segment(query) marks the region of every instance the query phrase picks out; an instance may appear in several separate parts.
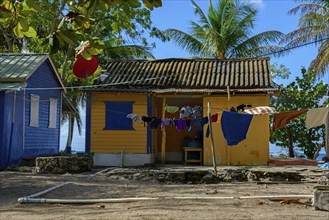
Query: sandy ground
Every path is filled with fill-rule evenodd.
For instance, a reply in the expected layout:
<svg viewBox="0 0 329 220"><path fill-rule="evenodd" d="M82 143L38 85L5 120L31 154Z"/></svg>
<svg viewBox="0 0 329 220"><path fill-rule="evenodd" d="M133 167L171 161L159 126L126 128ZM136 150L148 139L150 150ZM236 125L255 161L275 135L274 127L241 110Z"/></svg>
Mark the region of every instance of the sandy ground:
<svg viewBox="0 0 329 220"><path fill-rule="evenodd" d="M313 182L305 182L297 184L260 184L248 182L209 184L166 184L153 180L141 181L125 179L114 179L104 175L97 175L91 178L91 173L55 175L51 174L37 174L17 172L1 171L0 176L1 185L0 192L0 220L40 219L44 220L53 219L158 219L285 219L324 219L329 219L329 212L315 210L308 202L306 198L298 203L285 204L279 201L272 201L265 199L241 199L235 198L241 196L266 195L313 194L313 187L317 184ZM56 199L90 199L113 198L142 197L157 197L161 199L151 201L143 201L124 203L69 204L51 204L37 203L21 204L17 202L18 198L36 193L68 181L73 182L40 197ZM175 200L170 198L179 196L196 196L200 197L211 196L233 196L235 199L215 200Z"/></svg>

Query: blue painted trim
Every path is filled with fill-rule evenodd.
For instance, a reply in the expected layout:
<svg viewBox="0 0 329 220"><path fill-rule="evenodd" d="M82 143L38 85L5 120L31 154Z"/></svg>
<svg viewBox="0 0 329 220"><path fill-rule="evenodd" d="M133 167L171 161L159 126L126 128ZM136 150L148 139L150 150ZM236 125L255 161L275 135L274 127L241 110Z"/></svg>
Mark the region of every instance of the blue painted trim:
<svg viewBox="0 0 329 220"><path fill-rule="evenodd" d="M147 154L151 154L152 152L152 131L150 127L148 125L147 128ZM147 113L149 117L152 117L152 98L151 96L147 96Z"/></svg>
<svg viewBox="0 0 329 220"><path fill-rule="evenodd" d="M86 153L90 153L90 142L91 120L91 98L90 93L87 94L86 105L86 125L85 142L85 151Z"/></svg>
<svg viewBox="0 0 329 220"><path fill-rule="evenodd" d="M4 98L4 92L0 92L0 146L3 146L3 139L4 117L4 105L5 107ZM2 152L1 150L0 148L0 152Z"/></svg>

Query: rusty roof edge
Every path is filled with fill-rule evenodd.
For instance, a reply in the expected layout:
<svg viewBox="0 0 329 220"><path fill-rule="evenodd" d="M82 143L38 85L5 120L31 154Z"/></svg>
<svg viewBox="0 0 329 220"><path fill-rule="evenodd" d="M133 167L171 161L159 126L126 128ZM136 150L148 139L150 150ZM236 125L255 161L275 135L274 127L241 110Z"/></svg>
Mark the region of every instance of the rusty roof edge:
<svg viewBox="0 0 329 220"><path fill-rule="evenodd" d="M124 88L103 88L99 89L89 89L85 91L92 92L121 92L142 93L157 93L155 94L164 93L168 93L172 92L177 93L227 93L227 89L179 89L175 88L157 89L144 89ZM279 89L277 88L257 88L255 89L232 89L229 91L234 92L248 93L257 92L264 92L271 93L279 91Z"/></svg>
<svg viewBox="0 0 329 220"><path fill-rule="evenodd" d="M208 58L197 57L193 58L172 58L154 59L128 59L130 60L124 59L110 59L106 65L107 68L109 62L135 62L137 61L142 62L151 62L166 61L170 62L171 61L210 61L239 61L258 60L270 60L270 57L266 57L248 58L230 58L220 59Z"/></svg>

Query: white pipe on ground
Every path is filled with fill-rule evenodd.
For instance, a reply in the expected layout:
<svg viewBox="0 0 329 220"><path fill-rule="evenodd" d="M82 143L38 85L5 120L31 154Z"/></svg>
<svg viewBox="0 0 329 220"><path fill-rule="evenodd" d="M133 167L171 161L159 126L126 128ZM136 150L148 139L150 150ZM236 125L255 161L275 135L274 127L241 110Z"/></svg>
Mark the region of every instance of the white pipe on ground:
<svg viewBox="0 0 329 220"><path fill-rule="evenodd" d="M111 168L107 168L97 172L94 174L90 175L90 178L92 178L99 174L101 174L113 169L115 169L115 167L109 167Z"/></svg>
<svg viewBox="0 0 329 220"><path fill-rule="evenodd" d="M214 200L229 199L233 199L236 197L165 197L169 199L182 200Z"/></svg>
<svg viewBox="0 0 329 220"><path fill-rule="evenodd" d="M18 202L23 203L48 203L67 204L84 204L103 203L120 203L129 202L142 201L157 200L160 198L147 198L149 197L143 198L144 197L136 198L122 198L102 199L53 199L39 198L35 198L23 197L18 199Z"/></svg>
<svg viewBox="0 0 329 220"><path fill-rule="evenodd" d="M178 200L212 200L235 199L269 199L273 200L294 199L306 199L313 198L313 195L281 195L277 196L253 196L231 197L157 197L153 198L151 197L129 198L123 198L101 199L57 199L35 198L25 197L17 199L19 203L45 203L68 204L84 204L105 203L123 203L128 202L145 201L160 200L162 199L167 200L171 199Z"/></svg>
<svg viewBox="0 0 329 220"><path fill-rule="evenodd" d="M308 199L313 198L313 195L272 195L268 196L242 196L237 198L242 199L265 199L276 200L293 199Z"/></svg>
<svg viewBox="0 0 329 220"><path fill-rule="evenodd" d="M200 197L196 196L192 197L148 197L126 198L122 198L100 199L56 199L36 198L49 192L64 186L72 182L67 182L50 188L35 194L29 196L18 198L18 202L23 203L46 203L69 204L81 204L104 203L121 203L128 202L143 201L147 201L163 199L188 200L211 200L234 199L268 199L273 200L294 199L308 199L313 198L313 195L280 195L258 196L251 196L229 197Z"/></svg>
<svg viewBox="0 0 329 220"><path fill-rule="evenodd" d="M25 196L31 198L35 198L45 194L49 192L64 186L71 183L72 182L65 182L67 183L63 183L61 184L50 188L35 194L29 195L31 196Z"/></svg>

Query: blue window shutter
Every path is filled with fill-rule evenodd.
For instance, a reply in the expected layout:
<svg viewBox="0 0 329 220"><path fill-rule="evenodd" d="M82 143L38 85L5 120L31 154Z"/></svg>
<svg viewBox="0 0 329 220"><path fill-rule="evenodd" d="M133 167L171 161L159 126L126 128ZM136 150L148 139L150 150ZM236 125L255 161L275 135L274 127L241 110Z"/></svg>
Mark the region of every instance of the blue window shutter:
<svg viewBox="0 0 329 220"><path fill-rule="evenodd" d="M126 117L128 114L132 113L133 107L133 103L132 101L126 102L122 102L106 101L105 104L105 126L104 130L134 130L132 126L132 120Z"/></svg>

